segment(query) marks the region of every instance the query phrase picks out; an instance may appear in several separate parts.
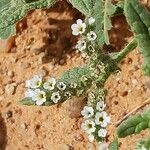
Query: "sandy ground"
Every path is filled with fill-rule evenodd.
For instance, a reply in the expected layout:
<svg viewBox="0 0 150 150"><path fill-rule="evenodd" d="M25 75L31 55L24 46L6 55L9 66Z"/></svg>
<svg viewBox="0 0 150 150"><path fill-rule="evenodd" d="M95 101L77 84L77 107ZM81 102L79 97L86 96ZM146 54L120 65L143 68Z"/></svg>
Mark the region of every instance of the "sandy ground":
<svg viewBox="0 0 150 150"><path fill-rule="evenodd" d="M51 76L55 77L59 77L67 70L76 66L80 66L84 62L78 53L73 50L76 40L71 34L70 25L78 18L82 18L81 14L75 10L69 5L62 1L60 4L49 10L37 10L29 14L22 22L17 25L17 35L15 38L15 43L13 39L11 39L5 50L12 53L0 53L0 133L0 150L96 150L95 144L89 143L85 134L81 131L80 126L83 119L82 118L80 113L85 104L84 99L82 98L75 98L62 104L63 105L48 107L26 106L22 106L19 102L24 96L25 89L24 82L35 74L41 74L45 77ZM106 87L108 90L107 101L108 111L112 119L112 123L109 127L108 142L112 140L115 135L115 129L114 124L126 114L139 105L149 97L150 93L150 78L146 77L142 74L142 58L137 48L119 65L122 71L122 72L111 76L106 83ZM123 16L118 16L112 20L114 27L110 33L111 41L111 47L105 48L110 51L121 50L132 35ZM146 137L148 130L139 135L133 136L120 140L120 150L133 150L135 143L141 138ZM3 40L1 44L1 49L4 49L5 42Z"/></svg>

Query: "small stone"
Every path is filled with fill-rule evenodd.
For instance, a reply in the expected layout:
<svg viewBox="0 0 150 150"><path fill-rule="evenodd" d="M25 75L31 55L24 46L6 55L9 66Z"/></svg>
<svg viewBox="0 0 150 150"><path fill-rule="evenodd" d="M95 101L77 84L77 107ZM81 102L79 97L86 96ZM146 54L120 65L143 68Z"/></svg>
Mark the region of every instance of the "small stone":
<svg viewBox="0 0 150 150"><path fill-rule="evenodd" d="M53 70L55 67L55 65L53 64L49 64L49 69Z"/></svg>
<svg viewBox="0 0 150 150"><path fill-rule="evenodd" d="M73 150L75 149L71 146L67 144L62 145L60 146L61 148L61 150Z"/></svg>
<svg viewBox="0 0 150 150"><path fill-rule="evenodd" d="M26 131L27 129L27 124L26 123L22 123L21 126L21 128L25 129Z"/></svg>
<svg viewBox="0 0 150 150"><path fill-rule="evenodd" d="M14 76L14 72L12 71L8 71L7 74L9 77L13 77Z"/></svg>
<svg viewBox="0 0 150 150"><path fill-rule="evenodd" d="M5 91L8 95L9 94L13 95L15 91L15 88L16 84L11 83L13 84L7 84L5 87Z"/></svg>
<svg viewBox="0 0 150 150"><path fill-rule="evenodd" d="M43 67L42 69L38 71L38 75L44 77L47 75L47 69L46 71Z"/></svg>
<svg viewBox="0 0 150 150"><path fill-rule="evenodd" d="M13 115L12 111L7 111L6 114L6 119L12 118Z"/></svg>
<svg viewBox="0 0 150 150"><path fill-rule="evenodd" d="M45 52L43 52L39 54L38 63L38 64L42 64L46 62Z"/></svg>
<svg viewBox="0 0 150 150"><path fill-rule="evenodd" d="M133 79L132 82L132 84L134 87L138 85L138 83L137 79Z"/></svg>
<svg viewBox="0 0 150 150"><path fill-rule="evenodd" d="M65 61L64 59L61 59L59 62L60 65L64 65Z"/></svg>

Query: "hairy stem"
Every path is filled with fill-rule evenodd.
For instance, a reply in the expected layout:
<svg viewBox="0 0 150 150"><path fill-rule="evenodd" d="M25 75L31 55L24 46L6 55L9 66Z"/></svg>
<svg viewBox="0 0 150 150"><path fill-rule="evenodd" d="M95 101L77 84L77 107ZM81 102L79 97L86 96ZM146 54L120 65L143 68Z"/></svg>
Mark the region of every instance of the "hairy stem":
<svg viewBox="0 0 150 150"><path fill-rule="evenodd" d="M132 51L137 47L137 42L134 38L122 51L117 54L113 56L112 57L113 61L114 59L116 63L120 63L118 62L122 61L122 59L123 59Z"/></svg>

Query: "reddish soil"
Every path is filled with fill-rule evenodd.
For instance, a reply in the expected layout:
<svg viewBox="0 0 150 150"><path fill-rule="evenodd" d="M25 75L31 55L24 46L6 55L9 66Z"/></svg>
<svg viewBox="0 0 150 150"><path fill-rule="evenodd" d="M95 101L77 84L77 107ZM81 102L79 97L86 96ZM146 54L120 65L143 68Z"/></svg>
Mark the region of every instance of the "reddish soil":
<svg viewBox="0 0 150 150"><path fill-rule="evenodd" d="M25 87L24 82L35 74L41 74L46 78L49 76L60 77L65 71L80 65L84 63L81 57L74 49L74 47L76 40L71 34L70 25L78 18L84 18L80 13L65 2L62 1L54 6L54 8L47 10L37 10L32 12L17 25L17 33L14 43L14 38L9 39L9 42L1 41L1 49L11 53L0 53L0 123L0 150L80 150L96 150L96 144L89 143L85 133L80 130L80 125L83 120L80 113L85 104L84 99L82 98L75 98L58 106L57 105L49 107L23 106L18 102L24 97ZM150 92L150 78L144 76L142 72L142 64L143 60L137 48L124 60L119 65L122 71L114 75L111 75L106 84L108 91L107 99L106 100L108 108L107 110L111 116L112 120L112 123L109 127L108 142L112 141L112 140L115 135L115 123L119 120L126 114L149 98ZM123 16L118 16L112 19L114 27L110 33L111 41L111 47L105 48L112 51L115 49L118 51L130 40L132 35L128 26ZM133 150L134 147L137 141L146 136L147 132L142 132L141 134L128 137L119 141L121 150Z"/></svg>

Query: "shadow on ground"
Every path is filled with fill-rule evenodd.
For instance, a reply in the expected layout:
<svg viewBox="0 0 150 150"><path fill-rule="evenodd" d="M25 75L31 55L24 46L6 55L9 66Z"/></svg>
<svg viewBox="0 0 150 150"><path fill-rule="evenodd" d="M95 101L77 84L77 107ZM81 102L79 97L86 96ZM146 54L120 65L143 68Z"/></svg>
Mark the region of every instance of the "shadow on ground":
<svg viewBox="0 0 150 150"><path fill-rule="evenodd" d="M0 112L0 150L5 150L6 149L7 139L7 132L6 125L3 118L2 117Z"/></svg>

